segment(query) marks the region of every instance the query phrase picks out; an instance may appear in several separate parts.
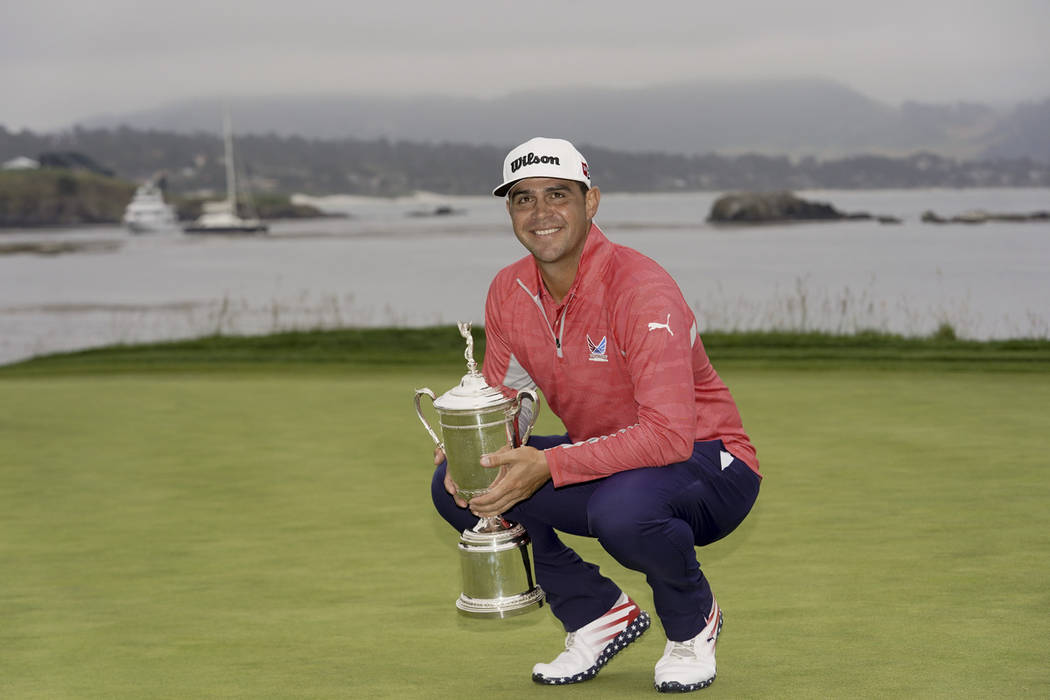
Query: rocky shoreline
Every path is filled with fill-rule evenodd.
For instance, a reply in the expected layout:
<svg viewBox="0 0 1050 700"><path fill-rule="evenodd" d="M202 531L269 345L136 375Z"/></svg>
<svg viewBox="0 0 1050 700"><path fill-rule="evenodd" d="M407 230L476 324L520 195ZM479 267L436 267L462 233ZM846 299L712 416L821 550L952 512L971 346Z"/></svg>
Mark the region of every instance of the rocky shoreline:
<svg viewBox="0 0 1050 700"><path fill-rule="evenodd" d="M51 256L72 253L89 253L112 252L117 250L124 244L120 240L86 240L82 241L62 240L24 241L6 242L0 241L0 255L30 254Z"/></svg>
<svg viewBox="0 0 1050 700"><path fill-rule="evenodd" d="M740 192L727 194L720 197L713 202L707 222L719 224L755 224L791 221L815 221L874 220L887 224L902 223L899 218L887 215L873 215L867 212L842 212L829 203L803 199L788 191L766 192Z"/></svg>
<svg viewBox="0 0 1050 700"><path fill-rule="evenodd" d="M950 217L942 217L932 211L928 210L921 215L922 223L941 224L951 224L955 223L970 224L977 224L989 222L1050 222L1050 211L1039 211L1028 213L991 213L981 210L971 211Z"/></svg>
<svg viewBox="0 0 1050 700"><path fill-rule="evenodd" d="M78 226L98 224L118 224L135 187L132 183L96 173L46 168L33 171L0 171L0 233L4 228L41 229L57 226ZM900 224L902 219L891 215L841 211L828 202L806 200L787 190L770 192L744 191L723 194L712 204L707 222L720 225L749 225L770 223L857 220L874 220L882 224ZM255 196L255 214L264 220L343 217L348 215L327 213L307 204L296 203L287 195L270 193ZM1050 222L1050 210L1019 213L975 210L947 217L928 210L921 215L922 223L941 224L975 224L989 222ZM198 197L175 196L171 198L180 221L191 221L199 215L204 200ZM433 210L413 212L411 216L440 216L462 213L448 207L438 207Z"/></svg>
<svg viewBox="0 0 1050 700"><path fill-rule="evenodd" d="M859 220L874 220L884 224L900 224L902 219L894 216L873 214L868 212L843 212L830 203L803 199L789 191L771 192L738 192L722 195L713 203L707 221L714 224L752 225L772 223ZM997 221L1004 222L1037 222L1050 223L1050 211L1039 211L1028 213L993 213L977 210L946 218L928 210L921 215L922 223L945 224L974 224Z"/></svg>
<svg viewBox="0 0 1050 700"><path fill-rule="evenodd" d="M55 168L41 168L33 170L0 170L0 229L44 229L59 226L87 226L99 224L120 224L125 210L135 191L134 183L107 175L83 170ZM278 193L267 193L254 196L255 215L264 220L343 217L343 214L329 214L309 205L293 203L290 196ZM198 217L207 198L183 196L165 197L176 207L178 219L183 222L191 221Z"/></svg>

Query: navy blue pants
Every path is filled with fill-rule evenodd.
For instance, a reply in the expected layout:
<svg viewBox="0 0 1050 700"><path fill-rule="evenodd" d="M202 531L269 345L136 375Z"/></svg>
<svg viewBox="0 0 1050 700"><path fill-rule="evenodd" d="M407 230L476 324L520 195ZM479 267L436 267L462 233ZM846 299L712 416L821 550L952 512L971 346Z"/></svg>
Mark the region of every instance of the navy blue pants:
<svg viewBox="0 0 1050 700"><path fill-rule="evenodd" d="M575 535L594 537L624 567L644 573L653 591L655 608L669 640L682 642L695 636L703 628L712 603L712 593L698 563L694 547L716 542L736 528L750 511L758 495L760 478L744 463L725 452L721 441L696 442L691 459L671 465L628 470L594 481L557 488L549 481L528 499L517 504L503 515L510 521L522 524L531 537L537 581L544 591L552 612L571 633L610 610L621 593L619 587L561 542L555 530ZM458 531L474 527L478 519L467 509L459 508L444 488L445 463L436 468L432 482L432 497L439 513ZM540 450L570 441L564 436L533 436L527 444Z"/></svg>

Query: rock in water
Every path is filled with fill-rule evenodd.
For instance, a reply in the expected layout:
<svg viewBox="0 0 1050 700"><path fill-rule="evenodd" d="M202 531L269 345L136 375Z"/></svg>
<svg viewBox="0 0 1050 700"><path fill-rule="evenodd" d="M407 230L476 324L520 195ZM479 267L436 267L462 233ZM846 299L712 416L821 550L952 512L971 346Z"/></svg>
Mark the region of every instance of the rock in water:
<svg viewBox="0 0 1050 700"><path fill-rule="evenodd" d="M845 214L828 203L808 201L798 197L791 192L782 191L769 193L746 192L726 194L718 198L712 205L708 221L715 223L757 223L781 221L798 221L857 219L871 218L866 214Z"/></svg>

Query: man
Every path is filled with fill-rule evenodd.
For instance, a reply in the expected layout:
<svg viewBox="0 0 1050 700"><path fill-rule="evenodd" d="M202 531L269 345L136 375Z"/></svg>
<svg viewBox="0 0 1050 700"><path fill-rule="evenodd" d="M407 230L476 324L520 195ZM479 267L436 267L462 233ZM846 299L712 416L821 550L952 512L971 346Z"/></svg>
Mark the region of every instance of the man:
<svg viewBox="0 0 1050 700"><path fill-rule="evenodd" d="M514 233L530 254L497 273L486 301L484 376L488 384L508 394L537 385L568 431L564 436L534 436L527 445L482 456L482 465L503 470L488 492L465 503L445 469L443 454L436 454L432 494L438 510L458 531L474 526L478 516L503 515L526 528L532 540L537 579L552 610L568 632L564 651L550 662L534 665L532 680L546 684L574 683L590 679L618 652L647 630L650 618L626 593L561 542L554 530L595 538L621 565L644 573L653 592L655 608L668 640L655 668L655 686L664 693L703 689L715 679L715 644L724 619L697 561L694 547L722 539L744 519L757 497L760 481L757 459L731 395L708 361L693 315L676 284L659 265L634 250L611 243L593 222L601 198L582 155L568 141L537 137L513 149L505 158L502 183L492 194L505 198Z"/></svg>

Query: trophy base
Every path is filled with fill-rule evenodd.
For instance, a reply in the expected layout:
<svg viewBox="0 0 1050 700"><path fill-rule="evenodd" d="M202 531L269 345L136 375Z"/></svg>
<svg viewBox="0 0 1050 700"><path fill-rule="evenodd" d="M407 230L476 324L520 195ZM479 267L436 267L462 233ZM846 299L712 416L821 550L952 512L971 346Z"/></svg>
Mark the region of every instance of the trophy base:
<svg viewBox="0 0 1050 700"><path fill-rule="evenodd" d="M463 530L459 544L463 590L455 605L461 614L472 617L489 618L505 618L523 614L542 606L545 593L534 583L528 547L531 541L522 525L511 525L501 520L506 529L480 531L474 530Z"/></svg>
<svg viewBox="0 0 1050 700"><path fill-rule="evenodd" d="M510 597L494 599L473 599L462 593L455 603L460 614L468 617L481 618L496 618L501 619L524 614L543 606L544 592L537 586L528 592Z"/></svg>

